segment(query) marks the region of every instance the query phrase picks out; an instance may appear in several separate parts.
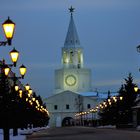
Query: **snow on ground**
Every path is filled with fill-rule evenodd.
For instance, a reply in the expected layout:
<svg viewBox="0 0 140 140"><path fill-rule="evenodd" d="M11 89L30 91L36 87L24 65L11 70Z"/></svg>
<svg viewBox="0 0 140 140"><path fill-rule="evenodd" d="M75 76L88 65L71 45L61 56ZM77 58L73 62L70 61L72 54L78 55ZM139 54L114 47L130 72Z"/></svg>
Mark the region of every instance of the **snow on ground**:
<svg viewBox="0 0 140 140"><path fill-rule="evenodd" d="M13 136L12 132L12 128L10 131L10 140L26 140L26 135L20 135L20 133L17 135L19 136ZM0 140L3 140L3 131L4 130L0 129ZM18 132L22 131L20 130L18 130Z"/></svg>
<svg viewBox="0 0 140 140"><path fill-rule="evenodd" d="M140 125L138 125L136 129L136 130L140 131Z"/></svg>
<svg viewBox="0 0 140 140"><path fill-rule="evenodd" d="M10 136L10 140L26 140L26 136L21 136L20 135L13 137L14 136ZM3 140L3 135L0 135L0 140Z"/></svg>
<svg viewBox="0 0 140 140"><path fill-rule="evenodd" d="M103 126L99 126L96 128L116 128L116 126L112 125L107 125Z"/></svg>
<svg viewBox="0 0 140 140"><path fill-rule="evenodd" d="M23 129L25 130L18 129L18 136L13 136L12 129L10 129L10 140L26 140L26 135L29 135L33 133L34 132L35 132L49 128L47 127L40 127L42 128L37 128L27 129ZM0 129L0 140L3 140L3 131L4 130Z"/></svg>

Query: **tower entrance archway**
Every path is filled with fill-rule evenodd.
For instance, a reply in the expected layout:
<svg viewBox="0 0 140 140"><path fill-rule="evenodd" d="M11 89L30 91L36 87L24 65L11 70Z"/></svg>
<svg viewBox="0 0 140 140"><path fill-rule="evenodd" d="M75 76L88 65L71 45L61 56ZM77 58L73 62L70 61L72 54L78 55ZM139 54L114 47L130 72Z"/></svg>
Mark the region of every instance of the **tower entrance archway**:
<svg viewBox="0 0 140 140"><path fill-rule="evenodd" d="M62 126L74 126L74 119L71 117L65 117L62 121Z"/></svg>

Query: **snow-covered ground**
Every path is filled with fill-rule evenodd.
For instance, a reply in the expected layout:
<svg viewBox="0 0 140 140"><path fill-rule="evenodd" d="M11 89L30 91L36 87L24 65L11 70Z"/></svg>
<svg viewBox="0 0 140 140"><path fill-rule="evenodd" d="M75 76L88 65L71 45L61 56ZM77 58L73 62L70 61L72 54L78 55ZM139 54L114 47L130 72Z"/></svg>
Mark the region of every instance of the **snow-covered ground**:
<svg viewBox="0 0 140 140"><path fill-rule="evenodd" d="M112 125L107 125L103 126L99 126L96 128L116 128L116 126Z"/></svg>
<svg viewBox="0 0 140 140"><path fill-rule="evenodd" d="M12 131L11 129L10 132L10 140L26 140L26 135L20 135L20 133L17 135L19 136L13 136ZM0 140L3 140L3 131L4 130L0 129ZM18 130L18 132L22 131L20 130Z"/></svg>
<svg viewBox="0 0 140 140"><path fill-rule="evenodd" d="M13 136L13 131L14 130L10 129L10 140L26 140L26 135L29 135L33 133L34 132L35 132L49 128L47 127L42 127L40 128L26 129L23 130L19 129L18 130L18 136ZM0 129L0 140L3 140L3 131L4 130Z"/></svg>
<svg viewBox="0 0 140 140"><path fill-rule="evenodd" d="M136 130L140 131L140 125L138 125L136 129Z"/></svg>

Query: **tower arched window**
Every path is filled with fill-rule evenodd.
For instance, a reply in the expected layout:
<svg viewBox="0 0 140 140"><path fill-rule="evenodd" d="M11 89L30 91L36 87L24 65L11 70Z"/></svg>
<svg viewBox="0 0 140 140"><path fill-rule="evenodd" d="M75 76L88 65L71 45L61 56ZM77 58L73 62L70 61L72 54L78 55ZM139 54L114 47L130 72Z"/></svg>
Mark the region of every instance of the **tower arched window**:
<svg viewBox="0 0 140 140"><path fill-rule="evenodd" d="M73 55L74 55L72 50L71 52L70 50L70 63L73 63Z"/></svg>
<svg viewBox="0 0 140 140"><path fill-rule="evenodd" d="M78 62L80 65L81 61L81 52L82 51L78 50Z"/></svg>
<svg viewBox="0 0 140 140"><path fill-rule="evenodd" d="M64 51L63 54L63 63L67 63L67 59L68 61L67 56L67 52Z"/></svg>

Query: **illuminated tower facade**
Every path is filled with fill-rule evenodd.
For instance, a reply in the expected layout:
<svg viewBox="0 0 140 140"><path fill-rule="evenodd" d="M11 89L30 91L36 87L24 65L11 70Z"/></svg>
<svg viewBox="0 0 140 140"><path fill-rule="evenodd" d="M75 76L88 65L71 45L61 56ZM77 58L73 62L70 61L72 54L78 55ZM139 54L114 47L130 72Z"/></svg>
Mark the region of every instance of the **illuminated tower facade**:
<svg viewBox="0 0 140 140"><path fill-rule="evenodd" d="M62 64L62 68L60 69L55 70L55 93L57 93L68 90L75 92L84 92L91 91L91 70L84 67L83 49L81 46L80 42L74 22L73 16L74 8L71 7L69 10L70 10L70 20L68 29L64 45L62 48L62 56L61 60Z"/></svg>

